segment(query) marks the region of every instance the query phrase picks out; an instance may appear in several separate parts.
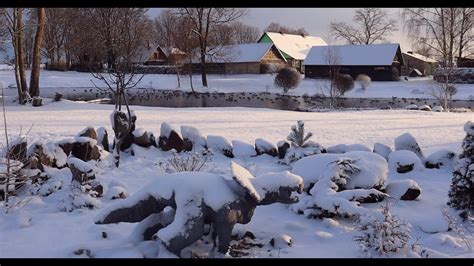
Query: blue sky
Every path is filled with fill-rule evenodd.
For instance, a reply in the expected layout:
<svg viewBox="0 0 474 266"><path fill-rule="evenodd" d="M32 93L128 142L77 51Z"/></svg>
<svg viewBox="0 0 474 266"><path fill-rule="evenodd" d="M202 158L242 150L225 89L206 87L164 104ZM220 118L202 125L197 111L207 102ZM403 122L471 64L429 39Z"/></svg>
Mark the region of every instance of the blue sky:
<svg viewBox="0 0 474 266"><path fill-rule="evenodd" d="M248 13L240 19L243 22L257 27L263 30L266 26L272 22L276 22L280 24L296 28L304 27L311 35L321 37L326 41L328 38L328 26L333 21L351 22L353 17L355 8L248 8ZM401 44L402 50L411 50L411 45L403 29L400 17L401 9L397 8L386 8L391 16L399 21L399 30L387 38L392 42L397 42ZM163 8L153 8L149 10L150 16L155 16L159 14ZM330 42L336 44L341 42L332 41Z"/></svg>

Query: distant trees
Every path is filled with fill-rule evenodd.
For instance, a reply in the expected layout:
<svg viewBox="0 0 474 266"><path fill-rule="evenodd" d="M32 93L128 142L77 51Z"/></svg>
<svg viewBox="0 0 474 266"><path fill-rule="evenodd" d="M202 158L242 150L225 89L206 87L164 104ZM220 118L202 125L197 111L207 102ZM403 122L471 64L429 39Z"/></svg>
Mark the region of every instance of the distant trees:
<svg viewBox="0 0 474 266"><path fill-rule="evenodd" d="M349 44L372 44L378 42L382 42L386 40L385 37L396 31L396 20L390 18L387 11L380 8L362 8L356 10L353 19L353 23L350 24L342 22L332 22L330 25L330 33L337 39L345 40Z"/></svg>
<svg viewBox="0 0 474 266"><path fill-rule="evenodd" d="M402 15L410 38L416 43L423 44L423 46L428 47L441 59L441 67L450 68L455 65L455 57L469 56L474 54L473 48L474 42L474 8L404 8Z"/></svg>
<svg viewBox="0 0 474 266"><path fill-rule="evenodd" d="M264 32L277 32L286 34L305 35L309 35L309 34L306 29L305 29L302 27L297 29L281 25L279 23L271 22L264 30Z"/></svg>
<svg viewBox="0 0 474 266"><path fill-rule="evenodd" d="M231 23L230 27L234 30L233 35L233 44L252 43L257 42L261 34L260 30L256 27L248 25L238 21Z"/></svg>
<svg viewBox="0 0 474 266"><path fill-rule="evenodd" d="M219 38L215 38L216 29L225 25L227 25L235 21L245 13L245 9L231 8L179 8L175 11L181 18L185 18L191 21L191 26L188 30L195 34L199 44L199 58L201 71L202 85L206 88L208 85L206 71L206 57L216 52L222 44L222 40Z"/></svg>

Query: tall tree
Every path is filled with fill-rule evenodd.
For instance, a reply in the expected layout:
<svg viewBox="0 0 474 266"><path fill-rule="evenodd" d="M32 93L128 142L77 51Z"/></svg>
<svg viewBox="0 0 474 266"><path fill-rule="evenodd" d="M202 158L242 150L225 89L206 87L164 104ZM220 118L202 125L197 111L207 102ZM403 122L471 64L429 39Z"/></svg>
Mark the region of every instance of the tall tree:
<svg viewBox="0 0 474 266"><path fill-rule="evenodd" d="M45 8L38 8L37 13L37 27L34 41L33 54L33 59L31 71L30 84L30 95L33 97L38 97L40 92L39 85L40 68L41 60L41 49L43 41L44 30L45 22Z"/></svg>
<svg viewBox="0 0 474 266"><path fill-rule="evenodd" d="M353 23L350 24L342 22L332 22L329 27L330 32L335 38L344 40L349 44L371 44L385 41L386 36L389 35L397 30L396 25L396 20L390 19L387 11L379 8L363 8L361 9L357 9L353 18Z"/></svg>
<svg viewBox="0 0 474 266"><path fill-rule="evenodd" d="M178 8L176 13L180 16L188 19L193 23L189 30L196 34L199 42L199 52L201 73L202 85L206 88L208 85L206 71L206 56L210 54L212 50L221 45L219 38L212 38L212 35L215 34L216 30L219 26L225 25L234 21L241 17L245 13L245 9L229 8L204 8L201 7L197 8Z"/></svg>
<svg viewBox="0 0 474 266"><path fill-rule="evenodd" d="M252 43L257 42L261 34L259 29L256 27L242 23L242 22L237 21L233 23L229 26L233 29L233 33L232 35L233 39L233 43L237 44Z"/></svg>
<svg viewBox="0 0 474 266"><path fill-rule="evenodd" d="M297 29L281 25L279 23L271 22L264 30L264 32L277 32L286 34L305 35L309 35L307 31L302 27Z"/></svg>

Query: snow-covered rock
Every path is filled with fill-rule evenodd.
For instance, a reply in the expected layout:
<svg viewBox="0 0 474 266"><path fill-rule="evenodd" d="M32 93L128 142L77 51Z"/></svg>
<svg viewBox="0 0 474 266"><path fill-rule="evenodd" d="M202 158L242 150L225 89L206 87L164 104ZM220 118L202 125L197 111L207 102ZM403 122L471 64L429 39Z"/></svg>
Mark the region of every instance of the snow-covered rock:
<svg viewBox="0 0 474 266"><path fill-rule="evenodd" d="M384 188L384 184L387 179L388 171L387 161L379 155L371 152L361 151L354 151L341 154L319 154L303 158L295 163L292 168L291 172L302 177L304 181L305 188L308 188L311 184L323 179L326 175L331 174L332 169L331 165L335 162L342 158L348 158L353 160L355 165L359 168L359 172L351 175L349 180L345 187L346 189L365 188L372 188L376 187L380 188Z"/></svg>
<svg viewBox="0 0 474 266"><path fill-rule="evenodd" d="M415 200L421 193L421 189L417 183L413 180L409 179L403 179L405 180L400 180L389 182L387 186L386 191L391 197L402 200Z"/></svg>
<svg viewBox="0 0 474 266"><path fill-rule="evenodd" d="M271 156L278 156L278 151L276 146L268 141L261 138L259 138L255 140L255 148L257 152L257 155L267 154Z"/></svg>
<svg viewBox="0 0 474 266"><path fill-rule="evenodd" d="M199 152L204 151L207 147L207 143L206 138L197 128L189 126L181 126L181 133L183 138L185 149L185 150L189 151L193 150L197 152Z"/></svg>
<svg viewBox="0 0 474 266"><path fill-rule="evenodd" d="M425 161L425 167L428 168L446 168L444 167L452 168L457 157L457 155L454 151L446 149L442 149L435 152L426 157Z"/></svg>
<svg viewBox="0 0 474 266"><path fill-rule="evenodd" d="M207 145L209 149L215 152L218 152L230 158L234 157L233 153L233 149L232 145L228 140L221 136L208 135L207 138Z"/></svg>
<svg viewBox="0 0 474 266"><path fill-rule="evenodd" d="M60 146L53 142L49 142L45 143L45 142L40 141L34 143L28 148L27 155L29 158L33 156L37 157L42 166L43 165L52 167L56 167L61 168L65 166L67 161L67 155Z"/></svg>
<svg viewBox="0 0 474 266"><path fill-rule="evenodd" d="M97 134L97 138L98 144L102 146L103 149L109 152L110 152L110 147L108 137L108 133L105 127L100 127L96 130Z"/></svg>
<svg viewBox="0 0 474 266"><path fill-rule="evenodd" d="M177 152L181 152L184 148L184 142L180 134L169 124L165 122L164 121L161 125L160 131L159 142L158 146L164 151L168 151L172 149L176 150Z"/></svg>
<svg viewBox="0 0 474 266"><path fill-rule="evenodd" d="M279 159L281 159L285 158L287 151L290 147L290 143L286 141L279 141L277 144L278 151L278 155Z"/></svg>
<svg viewBox="0 0 474 266"><path fill-rule="evenodd" d="M432 111L431 107L428 105L422 105L418 107L418 110L425 111Z"/></svg>
<svg viewBox="0 0 474 266"><path fill-rule="evenodd" d="M337 144L339 145L332 146L327 148L327 153L332 153L339 154L348 152L353 151L372 151L368 147L362 144L348 144L350 145L342 144Z"/></svg>
<svg viewBox="0 0 474 266"><path fill-rule="evenodd" d="M257 156L257 153L254 146L248 143L242 141L234 140L232 142L233 152L234 156L239 157Z"/></svg>
<svg viewBox="0 0 474 266"><path fill-rule="evenodd" d="M443 112L444 110L445 109L441 106L434 106L432 109L432 111L439 112Z"/></svg>
<svg viewBox="0 0 474 266"><path fill-rule="evenodd" d="M373 152L377 154L378 154L383 157L388 161L388 157L391 152L392 152L392 148L390 146L380 143L375 143L374 145Z"/></svg>
<svg viewBox="0 0 474 266"><path fill-rule="evenodd" d="M425 159L422 151L418 143L414 137L409 133L405 133L395 138L394 143L395 141L395 150L406 150L414 152L421 160Z"/></svg>
<svg viewBox="0 0 474 266"><path fill-rule="evenodd" d="M149 132L142 128L137 128L139 129L135 129L132 133L133 137L133 143L141 147L147 148L148 147L157 145L156 142L155 135L154 137L153 133Z"/></svg>
<svg viewBox="0 0 474 266"><path fill-rule="evenodd" d="M110 188L105 195L105 198L108 199L114 200L117 199L123 199L127 198L128 194L125 188L121 186L114 186Z"/></svg>
<svg viewBox="0 0 474 266"><path fill-rule="evenodd" d="M410 110L418 110L418 106L415 104L410 104L409 106L408 104L405 108L405 109Z"/></svg>
<svg viewBox="0 0 474 266"><path fill-rule="evenodd" d="M273 237L269 242L271 246L277 249L281 249L285 248L292 247L293 243L293 241L292 237L286 234L280 234L280 235Z"/></svg>
<svg viewBox="0 0 474 266"><path fill-rule="evenodd" d="M414 170L418 171L423 169L422 163L419 157L414 153L410 151L406 150L397 150L390 153L388 162L390 171L393 172L401 173L401 174L413 171Z"/></svg>
<svg viewBox="0 0 474 266"><path fill-rule="evenodd" d="M96 130L91 126L88 126L77 134L77 137L88 137L92 139L97 140L98 138Z"/></svg>

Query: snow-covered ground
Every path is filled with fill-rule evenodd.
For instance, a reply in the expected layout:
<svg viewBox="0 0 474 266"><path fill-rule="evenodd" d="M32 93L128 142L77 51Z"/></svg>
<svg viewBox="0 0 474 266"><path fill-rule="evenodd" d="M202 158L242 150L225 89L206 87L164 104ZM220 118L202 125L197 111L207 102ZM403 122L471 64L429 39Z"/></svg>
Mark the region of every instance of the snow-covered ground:
<svg viewBox="0 0 474 266"><path fill-rule="evenodd" d="M396 82L373 81L366 91L362 91L356 83L354 89L345 94L345 97L352 98L389 98L394 97L417 98L433 98L430 94L431 88L439 85L429 77L422 78L411 78L407 81L403 80ZM209 88L203 88L201 85L201 75L193 75L193 85L197 91L224 92L269 92L282 93L281 89L275 87L273 82L275 76L270 74L263 75L251 74L246 75L208 75ZM92 76L91 74L71 71L67 72L51 71L43 70L40 76L41 96L46 97L52 97L57 88L84 87L94 87L92 80L98 85L101 85ZM151 74L144 77L137 87L173 90L177 88L177 79L176 75L165 75ZM321 94L321 80L303 79L297 88L289 92L290 95L307 95ZM453 99L474 99L474 84L455 84L458 90L457 94L453 96ZM14 72L10 70L0 70L0 80L8 85L15 84ZM190 90L189 77L185 75L181 75L181 86L180 90Z"/></svg>
<svg viewBox="0 0 474 266"><path fill-rule="evenodd" d="M132 106L137 116L137 128L144 128L158 136L162 122L166 122L177 128L182 125L197 127L204 135L222 136L230 141L237 140L252 143L258 138L263 138L274 144L286 137L297 120L304 120L306 129L314 134L311 139L327 147L339 144L362 144L372 148L375 142L379 142L394 147L394 139L407 131L416 138L426 156L440 149L448 149L461 152L461 141L464 136L463 125L474 118L472 113L446 113L394 110L358 111L308 113L262 109L240 108L184 108L180 109ZM89 249L94 257L142 257L151 246L137 245L130 237L135 225L126 223L103 225L93 224L101 210L118 201L101 198L102 209L79 209L69 213L60 210L61 201L67 197L71 174L68 168L60 169L48 169L54 180L63 181L64 188L46 197L33 197L23 208L13 209L8 214L0 207L0 257L81 257L72 253L79 249ZM246 251L252 257L364 257L353 239L358 233L350 220L337 218L333 219L309 219L290 210L288 205L278 204L257 207L251 223L245 225L237 224L233 232L252 231L256 238L254 242L263 244L262 248L254 247ZM423 169L404 174L390 173L387 181L414 179L423 190L417 201L394 201L391 211L412 225L410 244L416 241L429 251L430 257L474 257L474 251L468 250L461 237L455 230L450 231L442 212L446 205L452 169ZM55 141L74 136L87 126L106 127L110 137L111 129L109 116L114 106L65 101L54 103L45 98L45 105L39 108L10 104L6 107L9 132L13 136L22 129L24 133L33 124L28 139L29 143L39 140ZM163 170L157 163L171 157L171 152L164 152L154 147L137 152L136 156L123 155L119 170L105 164L104 171L98 178L108 185L114 183L123 186L132 195L162 174ZM275 158L265 155L254 157L237 157L233 159L255 175L275 171L292 170L287 166L278 163ZM51 85L58 86L86 84L85 74L79 74L77 79L66 73L44 71L41 76ZM205 169L220 174L229 174L231 159L214 154ZM283 234L289 235L293 241L292 247L274 248L269 243L272 238ZM199 241L192 249L205 250L211 247ZM377 209L381 204L363 204L366 208ZM212 78L210 84L218 84L219 80ZM66 75L72 78L64 85ZM156 85L163 84L156 78ZM156 252L156 247L152 247L151 253ZM2 136L0 144L6 143Z"/></svg>

